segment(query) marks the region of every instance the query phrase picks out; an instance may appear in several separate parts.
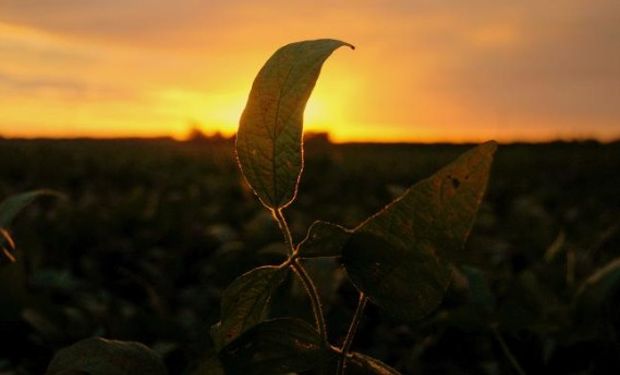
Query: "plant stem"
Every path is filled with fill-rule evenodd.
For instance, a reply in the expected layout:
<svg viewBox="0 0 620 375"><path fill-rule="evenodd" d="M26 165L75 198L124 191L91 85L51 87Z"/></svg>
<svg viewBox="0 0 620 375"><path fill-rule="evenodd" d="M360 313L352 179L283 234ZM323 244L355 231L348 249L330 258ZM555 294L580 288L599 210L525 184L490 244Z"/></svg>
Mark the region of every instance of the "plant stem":
<svg viewBox="0 0 620 375"><path fill-rule="evenodd" d="M295 257L296 252L288 224L280 208L275 210L273 210L273 215L277 222L284 236L286 242L289 248L290 257L289 258L291 267L300 280L309 297L311 303L314 316L316 323L317 329L325 346L329 347L325 321L319 295L316 286L298 258Z"/></svg>
<svg viewBox="0 0 620 375"><path fill-rule="evenodd" d="M298 276L307 292L310 299L316 323L320 335L324 344L328 345L327 331L322 308L319 295L315 285L305 269L298 259L295 259L291 264L292 268Z"/></svg>
<svg viewBox="0 0 620 375"><path fill-rule="evenodd" d="M342 346L341 351L341 357L339 361L338 366L337 375L344 375L346 364L346 358L349 352L355 335L362 317L367 301L367 299L364 293L360 292L358 304L350 325L349 329Z"/></svg>
<svg viewBox="0 0 620 375"><path fill-rule="evenodd" d="M272 210L273 216L277 222L280 229L284 237L286 245L287 245L290 256L295 252L295 248L293 242L291 233L287 222L280 208Z"/></svg>
<svg viewBox="0 0 620 375"><path fill-rule="evenodd" d="M496 339L497 339L504 354L507 358L515 370L519 375L527 375L523 369L520 365L516 358L513 354L501 335L497 329L497 328L493 327L492 330Z"/></svg>

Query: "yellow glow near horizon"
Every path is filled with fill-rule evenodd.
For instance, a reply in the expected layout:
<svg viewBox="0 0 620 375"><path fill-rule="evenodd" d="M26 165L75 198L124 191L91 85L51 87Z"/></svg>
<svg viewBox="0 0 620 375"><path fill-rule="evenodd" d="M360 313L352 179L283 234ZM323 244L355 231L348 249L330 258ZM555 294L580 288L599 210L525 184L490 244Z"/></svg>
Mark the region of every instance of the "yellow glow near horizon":
<svg viewBox="0 0 620 375"><path fill-rule="evenodd" d="M360 1L358 5L304 0L294 4L281 0L266 0L260 4L242 3L236 0L204 2L186 0L145 8L142 0L123 2L97 0L81 3L59 4L7 2L0 13L0 137L75 137L172 136L181 140L196 123L209 135L218 131L228 135L234 134L256 72L276 48L292 41L332 36L355 44L357 50L340 49L328 60L306 108L304 128L310 131L328 131L335 141L477 141L493 138L504 141L594 137L606 141L620 136L620 110L617 104L620 67L614 63L620 55L606 36L619 27L605 18L584 19L584 5L575 0L560 10L531 0L505 7L493 2L475 4L476 13L455 0L433 5L396 0L379 6L371 1ZM574 25L596 20L597 28L584 28L576 39ZM610 14L603 3L587 7L589 14Z"/></svg>

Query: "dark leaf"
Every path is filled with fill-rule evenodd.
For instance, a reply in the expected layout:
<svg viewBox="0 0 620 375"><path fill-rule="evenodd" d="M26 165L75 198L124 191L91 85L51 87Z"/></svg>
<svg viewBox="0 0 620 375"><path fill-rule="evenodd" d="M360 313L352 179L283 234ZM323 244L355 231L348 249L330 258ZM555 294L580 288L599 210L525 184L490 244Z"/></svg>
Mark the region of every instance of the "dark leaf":
<svg viewBox="0 0 620 375"><path fill-rule="evenodd" d="M347 360L345 370L345 375L400 375L400 373L394 369L377 359L357 352L352 352L347 355ZM329 374L337 373L337 371L341 354L333 350L332 356L329 360Z"/></svg>
<svg viewBox="0 0 620 375"><path fill-rule="evenodd" d="M75 374L104 375L165 375L167 371L160 357L153 351L141 343L133 342L109 340L101 338L89 338L78 342L72 346L62 349L56 353L46 372L47 375Z"/></svg>
<svg viewBox="0 0 620 375"><path fill-rule="evenodd" d="M263 320L273 292L282 282L286 276L288 268L280 268L273 266L264 266L252 270L240 276L231 283L223 292L221 306L221 322L212 328L212 335L217 348L220 348L233 340L246 330Z"/></svg>
<svg viewBox="0 0 620 375"><path fill-rule="evenodd" d="M375 358L359 353L353 353L347 358L346 375L399 375L400 373L394 369Z"/></svg>
<svg viewBox="0 0 620 375"><path fill-rule="evenodd" d="M338 225L322 221L315 221L309 228L306 238L299 244L299 255L303 258L328 257L334 257L341 256L342 249L352 233L352 231Z"/></svg>
<svg viewBox="0 0 620 375"><path fill-rule="evenodd" d="M42 196L49 196L51 195L60 196L60 194L56 192L48 190L35 190L37 191L32 191L14 195L7 198L0 204L0 228L7 228L18 214L22 210L36 199Z"/></svg>
<svg viewBox="0 0 620 375"><path fill-rule="evenodd" d="M354 233L343 249L343 262L352 281L372 301L397 318L410 321L424 317L439 305L449 284L451 271L446 263L460 252L469 233L486 187L493 155L496 149L496 142L488 142L469 151L431 177L418 183L409 189L400 197L356 228Z"/></svg>
<svg viewBox="0 0 620 375"><path fill-rule="evenodd" d="M320 336L314 327L299 319L284 318L261 322L247 331L234 341L222 349L220 353L220 358L227 373L234 374L282 374L306 371L320 366L329 354L323 350Z"/></svg>

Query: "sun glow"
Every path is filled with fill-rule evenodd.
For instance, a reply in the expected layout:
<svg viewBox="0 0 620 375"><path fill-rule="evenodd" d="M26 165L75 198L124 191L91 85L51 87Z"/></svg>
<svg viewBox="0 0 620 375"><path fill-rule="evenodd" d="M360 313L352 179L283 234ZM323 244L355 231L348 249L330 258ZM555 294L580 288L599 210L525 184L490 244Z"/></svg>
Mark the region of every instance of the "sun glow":
<svg viewBox="0 0 620 375"><path fill-rule="evenodd" d="M399 0L381 7L362 2L354 9L346 4L300 2L295 5L267 0L261 3L177 1L144 9L140 3L94 1L51 5L46 2L7 2L0 13L0 137L77 137L170 136L183 139L196 124L206 133L234 134L257 70L279 46L295 41L331 36L354 44L357 50L338 49L325 65L306 108L304 126L308 131L328 131L336 141L475 141L493 138L503 140L595 137L604 141L620 137L618 89L620 73L614 39L609 38L618 27L611 16L586 27L597 18L582 18L596 9L601 14L613 14L601 4L577 4L559 13L554 7L531 1L508 7L490 2L473 13L457 2L429 7ZM584 24L578 36L571 27Z"/></svg>
<svg viewBox="0 0 620 375"><path fill-rule="evenodd" d="M216 130L221 132L226 135L232 135L236 130L238 122L247 94L242 91L218 94L207 94L200 92L173 89L171 90L165 90L155 93L155 100L157 104L157 111L169 118L174 119L178 122L184 122L188 125L199 125L203 131L209 133ZM181 137L186 134L174 134L175 137Z"/></svg>

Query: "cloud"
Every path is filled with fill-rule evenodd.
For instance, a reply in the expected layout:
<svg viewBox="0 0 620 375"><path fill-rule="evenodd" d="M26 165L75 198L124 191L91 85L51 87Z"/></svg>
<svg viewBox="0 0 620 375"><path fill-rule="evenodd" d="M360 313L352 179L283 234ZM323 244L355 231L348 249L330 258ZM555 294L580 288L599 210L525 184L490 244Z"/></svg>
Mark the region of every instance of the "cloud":
<svg viewBox="0 0 620 375"><path fill-rule="evenodd" d="M603 1L591 2L567 1L535 6L520 10L521 16L516 19L514 32L516 42L508 41L507 45L487 46L469 48L463 58L456 61L445 59L438 61L428 78L427 85L437 87L448 92L445 99L478 109L478 113L500 114L499 118L521 119L524 124L535 120L561 123L590 122L593 126L598 122L607 127L614 127L620 133L620 78L620 48L614 48L620 38L620 4L616 1Z"/></svg>
<svg viewBox="0 0 620 375"><path fill-rule="evenodd" d="M412 0L301 1L279 0L250 1L234 0L56 0L5 0L0 3L0 83L5 92L57 93L71 97L89 96L118 97L132 105L132 100L154 92L205 92L205 96L246 92L257 69L275 48L290 41L328 36L344 39L359 46L354 56L345 55L329 61L316 95L344 95L348 112L337 117L349 127L381 124L405 133L415 128L448 132L454 130L533 131L540 126L558 134L588 130L596 134L620 134L620 10L618 0L543 2L532 0L513 2L485 0L458 1ZM201 101L194 95L190 107L197 112ZM340 91L337 81L350 88Z"/></svg>
<svg viewBox="0 0 620 375"><path fill-rule="evenodd" d="M64 80L60 80L52 78L21 78L0 73L0 90L3 89L15 92L26 92L30 93L38 91L53 90L62 91L70 93L77 93L85 91L86 87L85 85L79 82Z"/></svg>
<svg viewBox="0 0 620 375"><path fill-rule="evenodd" d="M56 99L63 99L69 101L100 100L122 101L133 100L137 100L137 94L127 89L109 86L100 86L91 84L83 81L44 76L36 77L29 76L25 77L3 74L0 70L0 92L14 97L19 96L27 96L31 98L38 98L43 99L52 97Z"/></svg>

